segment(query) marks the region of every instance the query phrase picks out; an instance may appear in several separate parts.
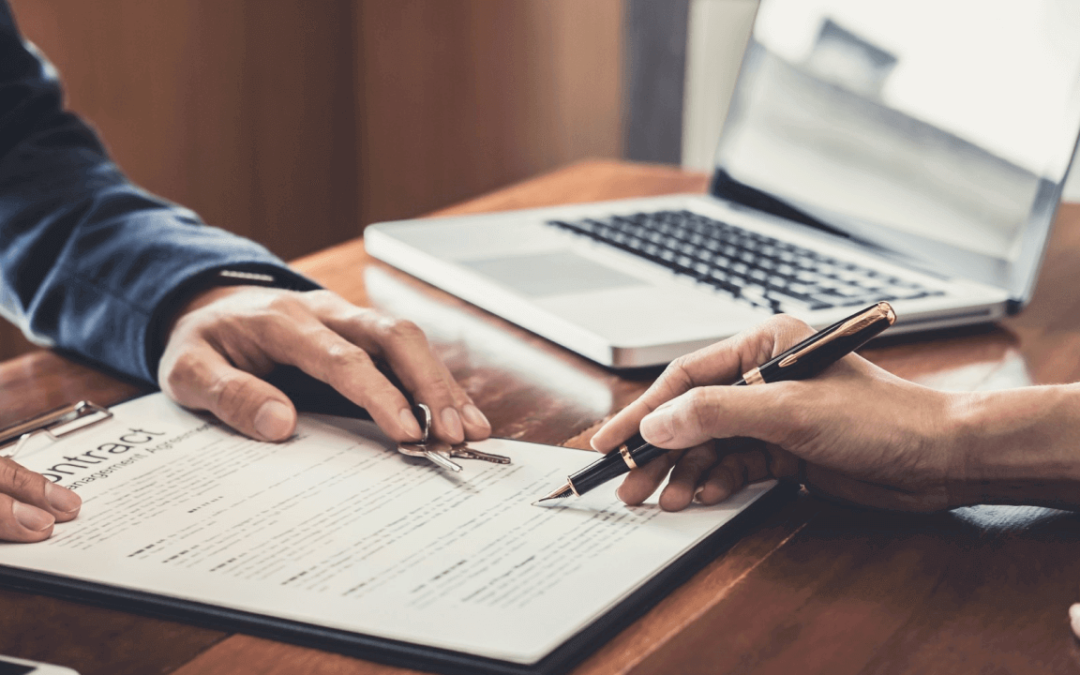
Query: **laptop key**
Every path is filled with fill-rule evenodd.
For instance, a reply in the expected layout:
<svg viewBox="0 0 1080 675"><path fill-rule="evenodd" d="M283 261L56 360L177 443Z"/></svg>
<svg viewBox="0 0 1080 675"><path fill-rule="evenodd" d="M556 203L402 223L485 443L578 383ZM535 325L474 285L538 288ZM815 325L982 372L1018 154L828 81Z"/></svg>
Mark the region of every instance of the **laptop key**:
<svg viewBox="0 0 1080 675"><path fill-rule="evenodd" d="M888 297L908 299L942 294L911 282L722 222L682 210L583 219L575 222L554 221L550 224L632 253L667 268L677 274L685 275L754 304L772 309L809 310Z"/></svg>

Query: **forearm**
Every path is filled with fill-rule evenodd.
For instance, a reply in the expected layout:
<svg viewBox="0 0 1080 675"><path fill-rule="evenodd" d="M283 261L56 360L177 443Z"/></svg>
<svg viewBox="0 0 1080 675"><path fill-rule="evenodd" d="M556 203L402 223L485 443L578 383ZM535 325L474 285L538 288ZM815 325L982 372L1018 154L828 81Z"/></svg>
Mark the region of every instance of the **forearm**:
<svg viewBox="0 0 1080 675"><path fill-rule="evenodd" d="M36 342L74 352L99 364L150 383L154 382L160 350L157 327L175 311L175 307L221 269L269 273L288 287L307 290L318 286L289 271L280 260L253 242L204 225L194 213L144 192L129 182L110 159L93 131L77 117L63 110L60 86L52 67L23 43L6 4L0 0L0 312Z"/></svg>
<svg viewBox="0 0 1080 675"><path fill-rule="evenodd" d="M956 394L952 428L946 433L955 439L956 458L954 475L950 477L954 506L984 503L1037 505L1080 511L1080 385L1063 385L1025 388L1005 391Z"/></svg>

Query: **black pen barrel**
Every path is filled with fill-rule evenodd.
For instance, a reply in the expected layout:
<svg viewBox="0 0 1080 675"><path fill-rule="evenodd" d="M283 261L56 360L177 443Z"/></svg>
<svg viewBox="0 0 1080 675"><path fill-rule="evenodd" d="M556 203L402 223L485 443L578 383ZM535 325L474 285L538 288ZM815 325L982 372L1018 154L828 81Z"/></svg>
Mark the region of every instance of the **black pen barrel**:
<svg viewBox="0 0 1080 675"><path fill-rule="evenodd" d="M605 483L627 473L633 468L644 465L668 451L646 443L639 435L635 435L624 444L578 472L568 476L568 480L574 491L580 496Z"/></svg>
<svg viewBox="0 0 1080 675"><path fill-rule="evenodd" d="M791 363L785 364L785 358L777 358L758 368L764 382L802 380L809 379L854 351L889 327L890 323L882 319L853 334L837 338L818 348L811 357L798 359Z"/></svg>
<svg viewBox="0 0 1080 675"><path fill-rule="evenodd" d="M580 496L605 483L629 472L630 468L626 463L618 450L614 450L581 470L568 476L568 481L575 493Z"/></svg>
<svg viewBox="0 0 1080 675"><path fill-rule="evenodd" d="M880 302L870 308L856 313L818 332L771 360L753 370L752 382L746 376L735 385L809 379L862 346L894 323L896 317L888 302Z"/></svg>

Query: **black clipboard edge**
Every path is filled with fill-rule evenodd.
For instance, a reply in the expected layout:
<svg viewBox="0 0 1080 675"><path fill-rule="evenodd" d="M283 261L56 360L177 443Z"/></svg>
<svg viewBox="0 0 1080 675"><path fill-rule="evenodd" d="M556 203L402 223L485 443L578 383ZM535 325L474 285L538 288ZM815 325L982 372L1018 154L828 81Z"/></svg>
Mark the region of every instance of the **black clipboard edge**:
<svg viewBox="0 0 1080 675"><path fill-rule="evenodd" d="M793 499L797 493L797 486L781 482L715 532L685 553L609 611L534 664L522 664L289 620L60 576L0 565L0 586L163 619L182 622L224 632L235 632L369 660L388 665L449 675L561 675L582 662L597 649L652 608L669 593L739 540L765 514Z"/></svg>

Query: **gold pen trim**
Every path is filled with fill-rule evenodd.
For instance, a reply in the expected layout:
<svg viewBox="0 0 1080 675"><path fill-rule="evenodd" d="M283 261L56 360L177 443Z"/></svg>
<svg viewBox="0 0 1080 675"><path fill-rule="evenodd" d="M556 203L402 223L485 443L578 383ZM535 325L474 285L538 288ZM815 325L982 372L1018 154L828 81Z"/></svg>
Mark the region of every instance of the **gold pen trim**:
<svg viewBox="0 0 1080 675"><path fill-rule="evenodd" d="M756 367L743 374L743 379L747 385L760 385L766 383L760 373L760 369Z"/></svg>
<svg viewBox="0 0 1080 675"><path fill-rule="evenodd" d="M785 358L778 364L780 368L792 366L803 356L818 349L823 345L840 338L852 335L877 322L884 319L890 326L896 321L896 314L889 303L882 301L860 314L853 317L827 336L806 346L801 350Z"/></svg>
<svg viewBox="0 0 1080 675"><path fill-rule="evenodd" d="M574 485L570 477L568 475L567 480L567 486L570 488L574 495L580 498L581 496L580 494Z"/></svg>
<svg viewBox="0 0 1080 675"><path fill-rule="evenodd" d="M619 447L619 452L623 460L628 467L632 470L639 468L637 464L630 453L630 450L626 444L624 444Z"/></svg>

